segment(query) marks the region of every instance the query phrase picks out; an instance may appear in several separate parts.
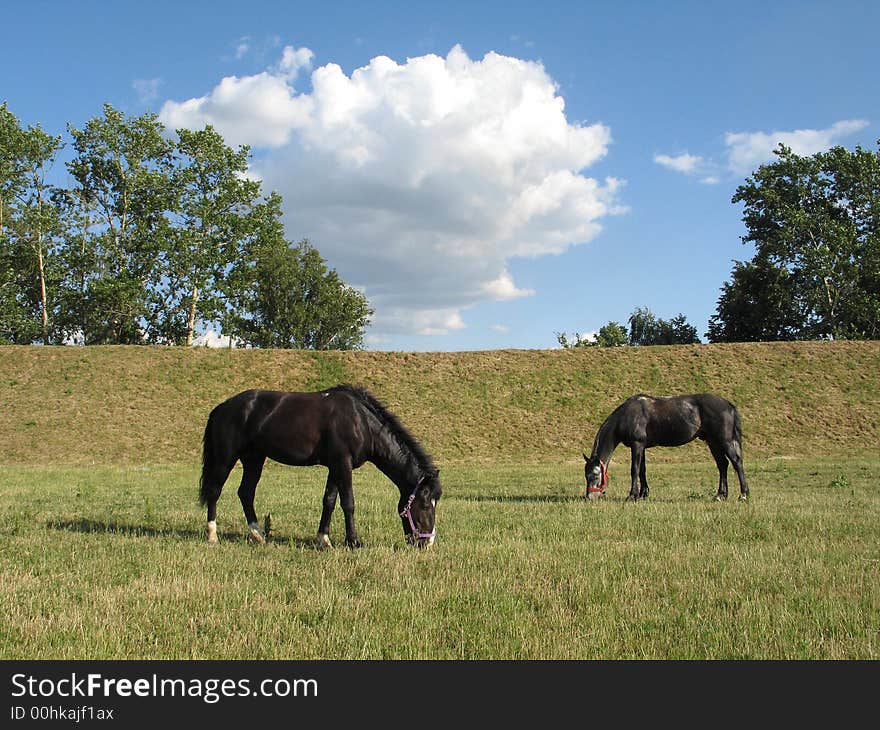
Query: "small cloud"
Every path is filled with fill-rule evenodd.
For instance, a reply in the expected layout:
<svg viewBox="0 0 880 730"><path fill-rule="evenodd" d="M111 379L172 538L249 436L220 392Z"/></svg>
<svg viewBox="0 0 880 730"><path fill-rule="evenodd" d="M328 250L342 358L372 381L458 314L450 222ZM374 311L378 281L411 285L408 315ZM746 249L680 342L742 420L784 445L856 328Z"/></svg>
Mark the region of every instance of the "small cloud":
<svg viewBox="0 0 880 730"><path fill-rule="evenodd" d="M278 65L279 76L291 80L295 79L301 69L309 70L314 56L313 52L309 49L304 47L298 49L291 46L285 46L283 50L281 59Z"/></svg>
<svg viewBox="0 0 880 730"><path fill-rule="evenodd" d="M654 157L654 162L677 172L688 174L695 173L699 167L703 164L703 157L692 155L685 153L677 156L671 156L663 154L656 154Z"/></svg>
<svg viewBox="0 0 880 730"><path fill-rule="evenodd" d="M517 288L510 275L505 269L496 279L488 282L484 285L484 292L491 298L500 301L504 301L533 295L535 291L531 289L521 289Z"/></svg>
<svg viewBox="0 0 880 730"><path fill-rule="evenodd" d="M237 41L235 47L234 56L237 61L241 59L251 50L251 40L250 36L244 36Z"/></svg>
<svg viewBox="0 0 880 730"><path fill-rule="evenodd" d="M153 79L136 79L132 81L132 87L135 91L141 104L148 105L155 101L159 95L159 89L162 84L162 80L158 77Z"/></svg>
<svg viewBox="0 0 880 730"><path fill-rule="evenodd" d="M840 121L825 129L802 129L790 131L756 132L730 132L724 137L728 150L728 160L730 169L737 174L750 174L757 167L774 159L773 152L781 142L799 156L810 156L826 150L833 146L842 138L855 133L869 125L867 120L856 119Z"/></svg>
<svg viewBox="0 0 880 730"><path fill-rule="evenodd" d="M699 182L703 184L710 185L714 185L720 183L720 177L710 175L699 180Z"/></svg>
<svg viewBox="0 0 880 730"><path fill-rule="evenodd" d="M501 333L506 333L509 331L509 327L507 325L499 324L494 324L489 327L493 331Z"/></svg>
<svg viewBox="0 0 880 730"><path fill-rule="evenodd" d="M531 48L535 46L535 42L524 38L518 34L513 34L508 38L511 42L516 44L520 44L528 48Z"/></svg>

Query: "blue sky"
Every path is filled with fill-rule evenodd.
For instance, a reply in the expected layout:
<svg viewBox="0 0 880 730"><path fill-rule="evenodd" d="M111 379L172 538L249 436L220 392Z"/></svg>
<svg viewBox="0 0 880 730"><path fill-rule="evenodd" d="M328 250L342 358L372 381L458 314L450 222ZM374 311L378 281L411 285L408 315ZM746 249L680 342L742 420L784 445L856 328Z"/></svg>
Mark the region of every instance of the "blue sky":
<svg viewBox="0 0 880 730"><path fill-rule="evenodd" d="M364 290L377 310L367 341L372 349L439 350L554 347L556 331L587 333L644 305L665 319L683 312L702 337L733 259L748 259L740 208L730 202L735 189L781 139L805 155L835 144L873 148L880 135L879 2L818 2L354 2L44 2L5 2L0 97L20 120L57 134L100 114L105 101L132 115L153 110L169 127L215 125L231 143L252 145L254 174L284 196L288 238L309 238L346 281Z"/></svg>

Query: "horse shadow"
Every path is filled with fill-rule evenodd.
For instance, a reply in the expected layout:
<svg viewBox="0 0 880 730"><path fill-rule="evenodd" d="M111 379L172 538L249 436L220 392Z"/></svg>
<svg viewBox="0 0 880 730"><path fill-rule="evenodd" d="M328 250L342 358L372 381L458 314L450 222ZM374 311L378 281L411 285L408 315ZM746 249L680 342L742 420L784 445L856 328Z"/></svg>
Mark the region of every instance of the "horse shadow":
<svg viewBox="0 0 880 730"><path fill-rule="evenodd" d="M49 529L87 534L113 534L136 538L167 538L190 539L205 542L205 530L186 528L159 528L121 522L112 520L104 521L84 518L73 520L51 520L44 524ZM267 540L268 544L291 546L301 549L320 549L314 537L287 536L273 532ZM221 542L247 542L246 534L233 534L221 537Z"/></svg>
<svg viewBox="0 0 880 730"><path fill-rule="evenodd" d="M164 538L168 537L183 538L204 538L204 532L185 528L159 528L141 525L125 523L113 520L103 521L86 518L82 518L74 520L50 520L44 524L49 529L87 534L115 534L134 537Z"/></svg>

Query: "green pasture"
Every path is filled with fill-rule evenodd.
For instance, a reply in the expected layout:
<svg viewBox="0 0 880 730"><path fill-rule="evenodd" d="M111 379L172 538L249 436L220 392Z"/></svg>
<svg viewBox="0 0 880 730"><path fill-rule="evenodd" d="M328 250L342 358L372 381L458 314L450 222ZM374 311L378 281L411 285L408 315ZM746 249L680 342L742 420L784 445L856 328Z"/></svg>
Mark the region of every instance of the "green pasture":
<svg viewBox="0 0 880 730"><path fill-rule="evenodd" d="M582 460L440 463L444 495L438 506L438 541L429 552L406 547L396 513L397 489L369 464L355 472L356 519L365 548L316 551L313 546L326 470L268 465L257 492L257 513L272 515L273 539L267 546L248 545L236 490L239 471L234 471L219 503L220 546L203 543L204 514L196 501L198 470L193 459L176 465L6 464L0 472L0 659L880 659L880 456L745 457L753 499L740 504L734 478L729 503L713 502L718 476L707 450L695 446L677 450L683 460L665 458L672 450L647 452L651 500L627 505L628 453L616 451L607 498L596 504L583 501ZM330 537L342 544L341 510L336 511Z"/></svg>

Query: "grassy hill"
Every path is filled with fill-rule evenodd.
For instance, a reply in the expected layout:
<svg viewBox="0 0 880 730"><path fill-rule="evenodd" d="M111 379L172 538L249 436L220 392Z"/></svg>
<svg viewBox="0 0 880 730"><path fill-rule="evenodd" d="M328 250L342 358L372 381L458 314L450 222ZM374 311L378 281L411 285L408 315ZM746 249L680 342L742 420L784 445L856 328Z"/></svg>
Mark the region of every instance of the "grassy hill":
<svg viewBox="0 0 880 730"><path fill-rule="evenodd" d="M516 350L444 353L262 351L137 347L0 347L0 461L8 464L85 463L198 464L202 429L213 405L252 386L286 390L314 390L347 381L367 386L393 410L441 464L492 461L544 461L578 459L581 450L589 451L598 426L620 401L637 392L660 395L711 390L732 400L742 413L746 459L751 455L810 455L814 457L876 453L880 439L880 342L808 342L536 351ZM676 461L691 458L703 445L693 444L681 449L654 450L651 460Z"/></svg>
<svg viewBox="0 0 880 730"><path fill-rule="evenodd" d="M535 351L428 353L230 351L127 347L72 348L0 347L0 659L872 659L880 658L880 580L878 576L880 389L880 343L842 342ZM380 471L368 465L356 474L357 523L365 549L315 550L313 539L321 511L326 469L266 468L257 493L257 515L272 514L273 539L263 548L248 544L233 475L218 508L219 547L204 544L205 511L196 501L202 429L213 405L244 388L318 389L341 381L361 382L381 397L426 446L443 470L437 545L430 552L406 549L397 509L398 493ZM598 425L620 400L639 391L660 394L710 390L731 398L742 412L750 501L714 502L718 473L704 444L650 451L651 499L627 505L629 453L619 448L607 496L597 504L583 499L582 449L589 449ZM336 545L342 544L343 517L337 509L329 530Z"/></svg>

